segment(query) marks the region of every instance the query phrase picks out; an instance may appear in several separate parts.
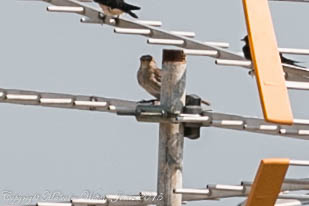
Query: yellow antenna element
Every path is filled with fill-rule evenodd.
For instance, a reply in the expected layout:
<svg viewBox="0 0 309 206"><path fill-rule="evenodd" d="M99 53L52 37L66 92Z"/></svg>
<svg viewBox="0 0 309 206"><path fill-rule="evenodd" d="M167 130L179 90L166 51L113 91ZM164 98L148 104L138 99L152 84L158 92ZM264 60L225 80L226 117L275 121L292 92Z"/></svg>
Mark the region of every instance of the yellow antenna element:
<svg viewBox="0 0 309 206"><path fill-rule="evenodd" d="M285 178L286 173L289 166L290 160L288 159L265 159L261 161L261 162L256 176L247 200L246 206L274 206L280 192L282 184Z"/></svg>
<svg viewBox="0 0 309 206"><path fill-rule="evenodd" d="M282 124L293 124L293 117L288 94L284 77L284 74L279 54L270 11L268 3L268 0L243 0L243 2L246 20L249 39L250 48L252 60L256 75L260 98L265 120L270 122Z"/></svg>

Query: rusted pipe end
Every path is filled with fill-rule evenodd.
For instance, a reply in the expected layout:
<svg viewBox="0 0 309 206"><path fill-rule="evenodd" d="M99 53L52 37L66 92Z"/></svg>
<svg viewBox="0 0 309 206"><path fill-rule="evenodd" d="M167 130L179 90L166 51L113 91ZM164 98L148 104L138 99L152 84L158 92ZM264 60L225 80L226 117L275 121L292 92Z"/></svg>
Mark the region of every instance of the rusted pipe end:
<svg viewBox="0 0 309 206"><path fill-rule="evenodd" d="M163 62L185 62L186 60L186 56L183 51L184 50L163 50Z"/></svg>

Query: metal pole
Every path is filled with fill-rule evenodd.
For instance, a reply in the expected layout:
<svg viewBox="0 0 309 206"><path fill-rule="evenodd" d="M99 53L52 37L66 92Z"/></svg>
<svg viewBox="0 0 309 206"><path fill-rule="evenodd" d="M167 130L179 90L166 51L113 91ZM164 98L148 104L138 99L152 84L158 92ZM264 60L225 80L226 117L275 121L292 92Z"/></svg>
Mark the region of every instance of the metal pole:
<svg viewBox="0 0 309 206"><path fill-rule="evenodd" d="M159 153L158 176L157 188L158 194L163 196L163 201L158 204L160 206L180 206L182 202L182 198L181 194L174 194L172 190L182 188L183 147L184 141L184 128L182 124L160 123L159 142ZM163 62L162 71L163 69L160 104L171 114L180 114L185 103L186 66L186 58L184 52L180 50L163 50Z"/></svg>

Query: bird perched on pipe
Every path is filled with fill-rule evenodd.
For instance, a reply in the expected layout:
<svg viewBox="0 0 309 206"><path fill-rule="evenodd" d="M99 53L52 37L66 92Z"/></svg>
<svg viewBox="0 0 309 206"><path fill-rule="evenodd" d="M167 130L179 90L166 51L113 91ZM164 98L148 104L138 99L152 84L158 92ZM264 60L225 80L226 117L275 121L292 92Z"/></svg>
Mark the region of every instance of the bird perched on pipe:
<svg viewBox="0 0 309 206"><path fill-rule="evenodd" d="M247 35L242 39L241 40L245 42L245 44L242 49L244 54L245 58L249 60L252 60L251 55L249 42L248 35ZM282 53L279 53L281 60L281 62L287 64L300 67L303 67L299 65L296 63L301 63L301 62L289 59L285 57L284 57Z"/></svg>
<svg viewBox="0 0 309 206"><path fill-rule="evenodd" d="M151 55L145 55L141 57L140 58L140 65L139 69L137 73L137 78L139 85L143 88L150 94L156 98L158 100L160 100L161 87L162 71L160 68L158 68L154 59ZM209 102L202 100L201 102L204 104L209 106L210 104Z"/></svg>
<svg viewBox="0 0 309 206"><path fill-rule="evenodd" d="M94 0L95 2L99 4L102 9L104 14L108 16L115 16L119 17L121 14L126 13L135 18L138 18L138 16L134 13L131 11L136 10L140 10L141 8L137 6L132 5L125 2L123 1L125 0Z"/></svg>

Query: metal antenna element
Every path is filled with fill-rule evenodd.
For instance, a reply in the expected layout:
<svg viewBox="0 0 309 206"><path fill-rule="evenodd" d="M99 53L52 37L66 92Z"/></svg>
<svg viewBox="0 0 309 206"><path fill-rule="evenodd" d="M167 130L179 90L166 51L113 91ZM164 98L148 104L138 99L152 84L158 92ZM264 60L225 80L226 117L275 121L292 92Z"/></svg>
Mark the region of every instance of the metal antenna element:
<svg viewBox="0 0 309 206"><path fill-rule="evenodd" d="M167 45L183 48L186 55L193 55L206 56L215 58L217 64L227 66L239 66L248 69L252 69L252 65L240 54L226 49L229 45L228 43L216 42L204 42L192 39L196 34L192 32L182 32L168 31L158 28L163 23L156 21L142 21L140 20L136 21L123 18L118 18L116 19L106 16L100 11L85 4L80 1L74 0L40 0L57 6L55 7L49 7L48 11L59 12L63 12L76 13L84 16L81 20L82 23L105 24L115 27L114 32L121 34L141 35L148 38L147 42L148 44ZM286 64L283 64L283 68L286 75L285 75L287 82L286 84L289 89L305 90L309 90L309 70L299 67ZM284 53L295 54L309 55L309 50L303 49L293 49L281 48L278 50Z"/></svg>
<svg viewBox="0 0 309 206"><path fill-rule="evenodd" d="M163 204L163 196L159 195L155 192L140 192L136 195L106 195L104 199L97 200L87 199L72 199L68 202L59 203L41 202L37 203L37 206L86 206L90 205L101 206L111 206L134 205L139 206L159 204ZM200 189L193 189L185 188L179 189L174 189L174 193L181 196L181 201L184 202L195 201L210 200L231 198L238 197L246 197L249 195L253 183L248 181L242 181L240 185L222 185L224 184L207 185L206 188ZM292 192L303 191L309 191L309 179L285 179L282 185L281 189L282 193L280 193L278 198L282 201L287 200L296 200L300 203L297 205L304 205L308 203L309 199L309 195L298 194L296 193L294 194L286 193L286 191Z"/></svg>
<svg viewBox="0 0 309 206"><path fill-rule="evenodd" d="M73 109L113 113L120 115L135 116L138 121L147 122L177 123L192 124L198 124L204 127L213 127L257 133L272 135L276 135L284 137L289 137L299 139L309 140L309 120L299 119L294 119L294 123L293 126L272 124L265 122L264 119L216 112L204 110L202 114L188 114L180 113L171 117L167 117L164 108L151 105L146 105L149 110L147 113L140 109L141 105L144 109L145 106L133 101L124 100L93 96L75 95L66 94L48 93L20 90L0 89L0 103L5 103L25 105L49 107L68 109Z"/></svg>

